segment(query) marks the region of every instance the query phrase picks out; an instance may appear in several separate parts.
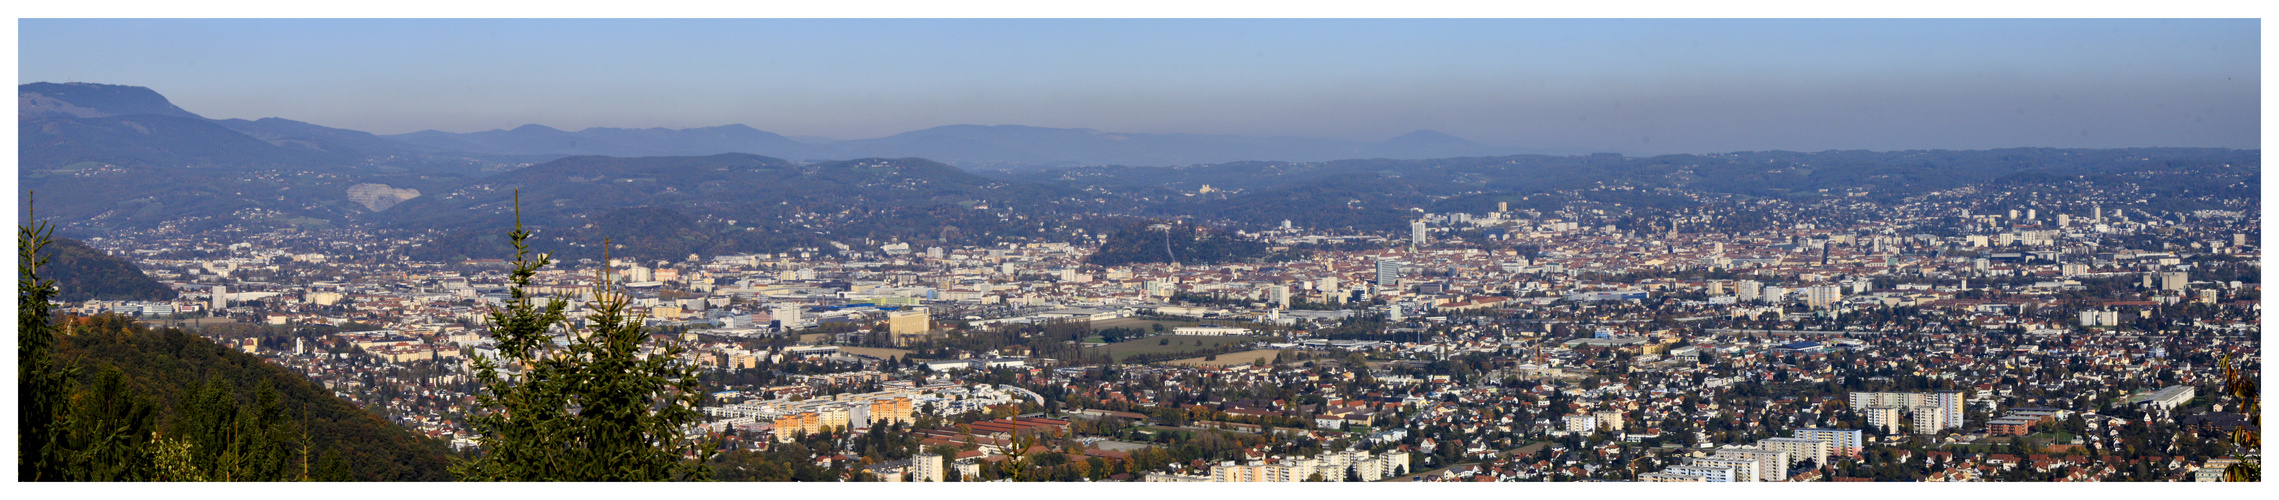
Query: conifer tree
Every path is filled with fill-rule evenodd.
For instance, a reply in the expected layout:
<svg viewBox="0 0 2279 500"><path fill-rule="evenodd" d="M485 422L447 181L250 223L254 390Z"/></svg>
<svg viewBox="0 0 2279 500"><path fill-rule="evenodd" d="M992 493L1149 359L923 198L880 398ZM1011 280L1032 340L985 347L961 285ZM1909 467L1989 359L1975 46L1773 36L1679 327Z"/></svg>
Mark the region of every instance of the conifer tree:
<svg viewBox="0 0 2279 500"><path fill-rule="evenodd" d="M76 371L55 360L56 332L50 321L53 310L50 302L58 293L55 281L39 277L38 270L48 262L41 250L51 243L53 224L37 221L31 206L31 197L27 196L27 224L19 226L19 326L18 330L19 348L18 405L19 481L49 481L66 480L63 473L67 462L63 433L69 381Z"/></svg>
<svg viewBox="0 0 2279 500"><path fill-rule="evenodd" d="M691 439L688 433L703 417L693 408L701 402L697 367L680 359L685 348L673 342L651 342L643 324L645 317L629 314L629 298L608 283L606 253L583 330L571 324L565 313L567 301L553 297L540 306L528 291L535 273L553 261L548 253L532 255L526 242L531 234L521 226L517 194L515 228L507 234L515 250L508 304L492 309L488 318L499 359L476 357L472 365L484 390L476 396L479 410L469 421L481 438L481 455L453 465L454 476L470 481L652 481L709 479L709 462L717 447Z"/></svg>

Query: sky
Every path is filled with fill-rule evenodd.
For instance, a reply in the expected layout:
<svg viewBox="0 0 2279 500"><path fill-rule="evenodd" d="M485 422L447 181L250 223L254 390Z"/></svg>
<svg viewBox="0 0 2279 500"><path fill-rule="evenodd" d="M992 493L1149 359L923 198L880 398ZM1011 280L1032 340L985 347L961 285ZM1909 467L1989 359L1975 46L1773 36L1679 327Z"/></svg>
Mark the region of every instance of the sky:
<svg viewBox="0 0 2279 500"><path fill-rule="evenodd" d="M1907 20L1393 19L966 19L718 20L688 19L418 20L384 19L21 19L18 24L18 83L74 81L147 86L188 110L212 118L280 117L385 135L433 129L467 133L534 123L569 130L591 127L699 127L738 123L785 135L861 139L951 124L1011 124L1135 133L1187 133L1381 140L1422 128L1500 146L1651 154L1783 150L2169 146L2258 148L2260 133L2260 27L2256 19Z"/></svg>

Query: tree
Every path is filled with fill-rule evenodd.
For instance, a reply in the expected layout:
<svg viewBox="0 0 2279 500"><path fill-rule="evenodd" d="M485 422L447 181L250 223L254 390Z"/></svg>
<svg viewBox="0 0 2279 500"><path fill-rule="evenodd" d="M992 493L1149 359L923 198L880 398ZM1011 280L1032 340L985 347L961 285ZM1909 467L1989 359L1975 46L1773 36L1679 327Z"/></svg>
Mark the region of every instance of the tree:
<svg viewBox="0 0 2279 500"><path fill-rule="evenodd" d="M476 396L477 411L468 422L481 438L481 454L453 465L453 474L466 481L646 481L710 479L709 463L719 447L684 436L702 417L694 408L701 400L697 367L679 361L685 347L678 344L651 345L641 317L628 315L628 296L610 286L605 271L598 276L585 330L571 325L563 313L567 302L553 297L540 307L527 291L536 272L553 261L547 252L531 257L526 241L532 235L522 227L517 193L515 227L507 236L515 250L508 306L491 308L488 320L498 344L498 360L476 357L472 365L483 388ZM567 333L565 346L557 346L552 332L556 326ZM518 368L521 373L508 377L505 368Z"/></svg>
<svg viewBox="0 0 2279 500"><path fill-rule="evenodd" d="M2234 428L2228 438L2237 450L2235 456L2239 462L2227 467L2224 472L2225 482L2260 482L2260 432L2247 430L2252 427L2259 430L2261 422L2260 395L2256 378L2242 373L2234 366L2231 357L2228 353L2223 356L2220 364L2224 379L2223 393L2236 399L2240 412L2248 417L2250 425Z"/></svg>
<svg viewBox="0 0 2279 500"><path fill-rule="evenodd" d="M66 454L61 441L68 384L75 371L72 367L64 366L55 359L55 328L50 322L53 300L58 292L54 281L40 277L37 270L48 261L40 251L51 243L54 225L36 220L27 196L27 218L32 222L19 227L19 330L19 427L19 481L63 480Z"/></svg>

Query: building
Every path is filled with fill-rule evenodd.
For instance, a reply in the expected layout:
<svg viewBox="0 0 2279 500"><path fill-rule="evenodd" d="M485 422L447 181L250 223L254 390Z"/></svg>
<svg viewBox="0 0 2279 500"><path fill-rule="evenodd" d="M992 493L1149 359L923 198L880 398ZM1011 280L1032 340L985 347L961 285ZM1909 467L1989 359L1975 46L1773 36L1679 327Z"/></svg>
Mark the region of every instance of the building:
<svg viewBox="0 0 2279 500"><path fill-rule="evenodd" d="M1621 432L1626 430L1626 423L1622 412L1611 410L1594 412L1592 415L1596 421L1598 428L1616 432Z"/></svg>
<svg viewBox="0 0 2279 500"><path fill-rule="evenodd" d="M1427 230L1425 221L1420 219L1410 223L1412 246L1422 246L1426 244L1426 234Z"/></svg>
<svg viewBox="0 0 2279 500"><path fill-rule="evenodd" d="M893 343L898 346L907 345L912 342L923 340L929 333L931 329L928 309L920 307L887 312L889 334Z"/></svg>
<svg viewBox="0 0 2279 500"><path fill-rule="evenodd" d="M943 482L947 480L942 455L922 454L913 455L909 460L911 464L909 471L913 482Z"/></svg>
<svg viewBox="0 0 2279 500"><path fill-rule="evenodd" d="M1574 433L1582 433L1586 434L1596 432L1599 428L1598 420L1595 416L1586 414L1578 414L1576 415L1568 415L1563 417L1564 428L1567 432Z"/></svg>
<svg viewBox="0 0 2279 500"><path fill-rule="evenodd" d="M1637 478L1639 482L1710 482L1708 478L1700 475L1687 474L1672 472L1651 472L1649 473L1639 474Z"/></svg>
<svg viewBox="0 0 2279 500"><path fill-rule="evenodd" d="M2131 404L2155 406L2163 410L2170 410L2191 400L2197 395L2194 387L2186 385L2177 385L2163 388L2157 391L2147 394L2139 394L2126 401Z"/></svg>
<svg viewBox="0 0 2279 500"><path fill-rule="evenodd" d="M1817 439L1789 437L1791 438L1768 438L1757 441L1757 448L1779 451L1787 454L1791 465L1807 460L1811 460L1813 464L1825 465L1830 454L1831 446L1826 442Z"/></svg>
<svg viewBox="0 0 2279 500"><path fill-rule="evenodd" d="M1856 429L1807 428L1794 431L1793 437L1819 440L1829 444L1829 454L1856 457L1864 450L1863 431Z"/></svg>
<svg viewBox="0 0 2279 500"><path fill-rule="evenodd" d="M1941 430L1962 428L1964 424L1963 394L1954 390L1941 392L1922 393L1854 392L1850 394L1850 405L1854 408L1894 407L1904 409L1917 423L1917 433L1935 433ZM1925 408L1935 408L1939 410L1933 415ZM1929 432L1922 431L1929 428Z"/></svg>
<svg viewBox="0 0 2279 500"><path fill-rule="evenodd" d="M1375 278L1376 284L1380 287L1387 287L1396 286L1402 264L1399 260L1384 258L1378 258L1375 262L1376 271Z"/></svg>
<svg viewBox="0 0 2279 500"><path fill-rule="evenodd" d="M229 300L226 286L216 285L211 288L211 308L214 314L218 315L228 307Z"/></svg>
<svg viewBox="0 0 2279 500"><path fill-rule="evenodd" d="M2030 434L2034 425L2039 422L2040 419L2015 416L2007 416L2002 418L1995 419L1987 423L1987 434L1992 435L2023 436Z"/></svg>
<svg viewBox="0 0 2279 500"><path fill-rule="evenodd" d="M1729 482L1759 482L1757 472L1763 468L1757 459L1711 456L1713 457L1700 457L1687 459L1684 465L1702 467L1719 467L1729 469Z"/></svg>
<svg viewBox="0 0 2279 500"><path fill-rule="evenodd" d="M1865 407L1857 410L1867 421L1871 428L1882 429L1885 434L1896 434L1900 432L1900 425L1902 421L1902 414L1899 408L1893 407Z"/></svg>
<svg viewBox="0 0 2279 500"><path fill-rule="evenodd" d="M1738 474L1734 468L1706 465L1682 465L1665 468L1660 474L1695 477L1700 482L1736 482L1735 476Z"/></svg>
<svg viewBox="0 0 2279 500"><path fill-rule="evenodd" d="M1808 306L1815 309L1822 309L1831 307L1841 302L1843 297L1840 286L1835 285L1816 285L1805 288Z"/></svg>
<svg viewBox="0 0 2279 500"><path fill-rule="evenodd" d="M2167 272L2159 273L2158 277L2161 291L2184 291L2188 286L2188 272Z"/></svg>
<svg viewBox="0 0 2279 500"><path fill-rule="evenodd" d="M1757 461L1758 467L1753 473L1757 481L1774 482L1785 480L1787 476L1787 467L1790 461L1786 452L1743 446L1727 446L1717 450L1713 457L1734 458Z"/></svg>

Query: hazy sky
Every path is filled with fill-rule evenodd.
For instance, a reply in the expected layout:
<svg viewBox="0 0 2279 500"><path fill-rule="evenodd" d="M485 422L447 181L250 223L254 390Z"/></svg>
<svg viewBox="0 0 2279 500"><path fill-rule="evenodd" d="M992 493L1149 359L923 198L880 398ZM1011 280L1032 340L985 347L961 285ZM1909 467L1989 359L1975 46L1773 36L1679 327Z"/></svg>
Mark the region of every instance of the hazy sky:
<svg viewBox="0 0 2279 500"><path fill-rule="evenodd" d="M2259 140L2259 24L2245 20L25 20L19 22L19 82L78 81L149 86L183 108L213 118L277 117L385 134L431 129L465 132L536 123L572 131L587 127L692 127L739 123L786 135L867 138L948 124L1014 124L1130 132L1313 136L1373 140L1426 128L1496 145L1651 153L1768 150L2181 146L2256 148Z"/></svg>

